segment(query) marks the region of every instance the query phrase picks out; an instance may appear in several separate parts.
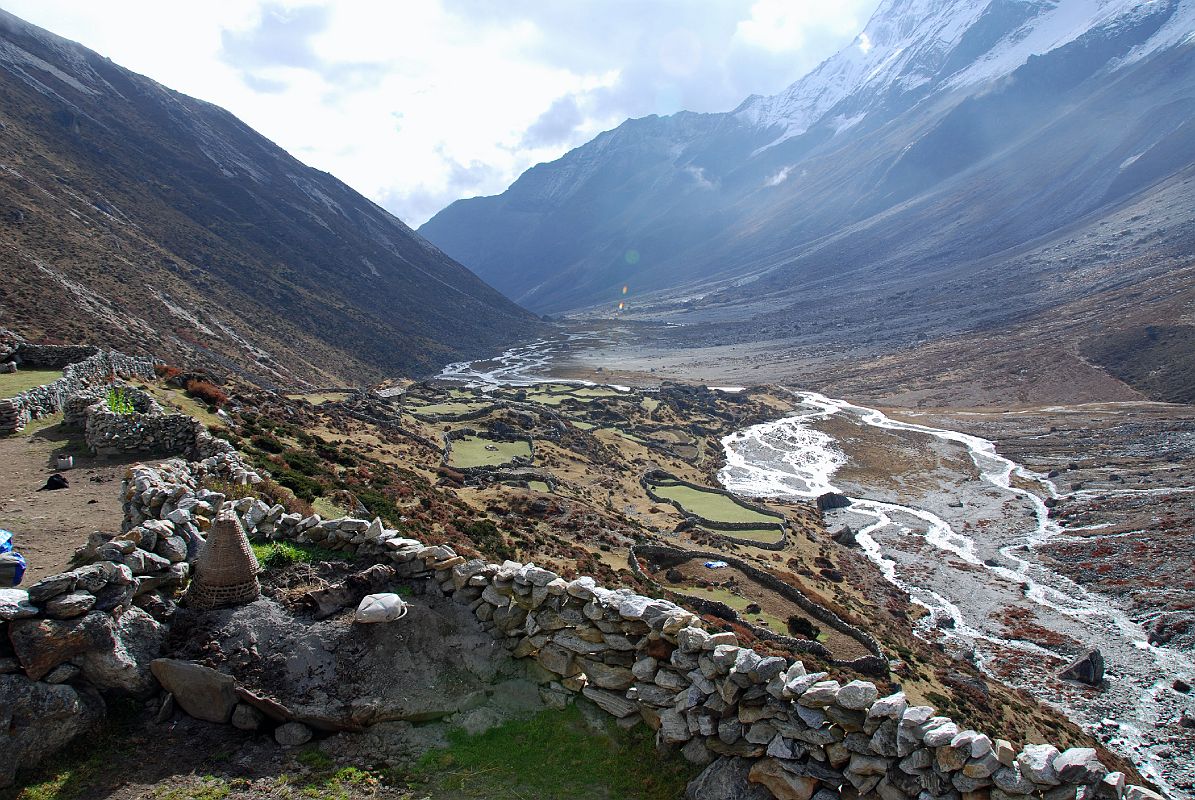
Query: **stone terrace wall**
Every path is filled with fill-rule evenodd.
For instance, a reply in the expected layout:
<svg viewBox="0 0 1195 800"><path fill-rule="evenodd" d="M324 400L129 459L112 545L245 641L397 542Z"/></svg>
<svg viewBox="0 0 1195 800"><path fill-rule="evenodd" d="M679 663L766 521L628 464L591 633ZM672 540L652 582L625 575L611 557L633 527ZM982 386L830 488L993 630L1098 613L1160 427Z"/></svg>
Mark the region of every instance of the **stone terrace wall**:
<svg viewBox="0 0 1195 800"><path fill-rule="evenodd" d="M764 785L777 799L874 795L889 800L969 797L996 800L1148 800L1160 796L1142 787L1126 787L1124 774L1107 771L1091 749L1027 745L1018 752L1009 743L960 726L926 706L911 706L902 692L881 699L874 683L860 681L841 683L824 672L808 673L802 662L761 655L738 645L734 633L707 633L696 616L671 602L598 586L591 577L568 580L531 564L467 560L444 545L428 546L384 528L379 520L302 518L248 497L235 505L253 535L314 542L393 564L400 576L468 606L483 625L517 657L532 659L547 672L550 691L584 696L626 725L642 720L657 731L658 740L697 764L732 755L750 760L750 780ZM126 527L145 527L151 518L200 527L198 478L209 467L173 462L168 472L138 465L129 473ZM223 470L237 456L223 453Z"/></svg>
<svg viewBox="0 0 1195 800"><path fill-rule="evenodd" d="M887 675L888 663L878 643L870 634L851 625L828 609L812 601L797 589L772 575L741 560L725 554L706 551L689 551L676 548L648 545L639 545L631 548L629 562L632 572L663 592L689 602L705 604L711 607L720 606L732 612L761 638L778 640L796 649L815 653L837 666L849 667L864 673ZM839 660L823 645L815 641L791 638L744 622L729 606L664 588L644 572L639 562L639 557L660 559L669 565L695 559L724 561L762 585L794 603L809 615L861 643L872 655L848 661Z"/></svg>

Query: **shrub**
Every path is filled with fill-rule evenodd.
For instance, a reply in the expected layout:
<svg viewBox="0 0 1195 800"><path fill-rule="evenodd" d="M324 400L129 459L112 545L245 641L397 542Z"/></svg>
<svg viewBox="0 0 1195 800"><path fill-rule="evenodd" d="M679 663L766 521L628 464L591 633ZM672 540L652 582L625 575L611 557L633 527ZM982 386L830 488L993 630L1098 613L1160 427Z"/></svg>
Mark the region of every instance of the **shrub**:
<svg viewBox="0 0 1195 800"><path fill-rule="evenodd" d="M154 369L156 375L163 380L169 380L181 374L182 371L179 368L165 364L155 364Z"/></svg>
<svg viewBox="0 0 1195 800"><path fill-rule="evenodd" d="M282 452L286 447L276 439L268 435L263 434L253 436L250 440L252 445L266 452L277 454Z"/></svg>
<svg viewBox="0 0 1195 800"><path fill-rule="evenodd" d="M185 388L187 394L212 406L220 407L228 401L228 395L219 387L209 381L194 379L186 381Z"/></svg>
<svg viewBox="0 0 1195 800"><path fill-rule="evenodd" d="M108 407L113 413L120 414L132 414L136 412L132 395L124 389L113 387L108 390L105 397L106 403Z"/></svg>

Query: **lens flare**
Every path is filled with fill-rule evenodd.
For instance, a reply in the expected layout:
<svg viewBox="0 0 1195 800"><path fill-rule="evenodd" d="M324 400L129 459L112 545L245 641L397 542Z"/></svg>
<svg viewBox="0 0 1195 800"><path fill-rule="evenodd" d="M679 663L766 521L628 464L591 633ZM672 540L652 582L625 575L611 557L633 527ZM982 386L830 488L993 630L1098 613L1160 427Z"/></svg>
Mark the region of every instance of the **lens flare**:
<svg viewBox="0 0 1195 800"><path fill-rule="evenodd" d="M632 249L626 251L624 258L625 262L629 265L636 265L640 260L640 256L639 251Z"/></svg>
<svg viewBox="0 0 1195 800"><path fill-rule="evenodd" d="M622 294L625 295L628 293L628 287L629 286L625 285L622 288Z"/></svg>
<svg viewBox="0 0 1195 800"><path fill-rule="evenodd" d="M622 311L625 307L625 303L624 302L620 302L618 306L618 310Z"/></svg>

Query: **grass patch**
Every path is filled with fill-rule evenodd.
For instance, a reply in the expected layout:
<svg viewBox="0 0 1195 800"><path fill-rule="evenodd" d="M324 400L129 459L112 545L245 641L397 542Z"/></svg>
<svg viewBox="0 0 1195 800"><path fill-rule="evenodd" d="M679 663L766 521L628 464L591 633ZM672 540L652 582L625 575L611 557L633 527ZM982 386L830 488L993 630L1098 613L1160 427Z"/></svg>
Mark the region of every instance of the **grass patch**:
<svg viewBox="0 0 1195 800"><path fill-rule="evenodd" d="M446 402L442 403L434 403L421 406L414 406L405 408L409 413L426 416L435 415L459 415L490 408L492 404L461 402Z"/></svg>
<svg viewBox="0 0 1195 800"><path fill-rule="evenodd" d="M510 462L517 457L531 458L531 448L529 443L525 441L503 442L477 436L469 436L453 440L449 462L451 467L464 468L504 465Z"/></svg>
<svg viewBox="0 0 1195 800"><path fill-rule="evenodd" d="M313 405L319 405L329 402L336 402L345 400L351 397L351 393L345 392L326 392L326 393L296 394L290 394L286 396L293 400L304 400Z"/></svg>
<svg viewBox="0 0 1195 800"><path fill-rule="evenodd" d="M605 731L594 733L575 706L562 711L545 711L529 719L510 722L472 738L460 732L449 733L450 748L429 753L417 765L411 777L423 783L419 788L434 797L489 798L496 800L524 800L528 798L568 798L575 800L673 800L684 795L684 788L696 769L677 758L662 759L655 754L652 734L642 726L627 733L608 723Z"/></svg>
<svg viewBox="0 0 1195 800"><path fill-rule="evenodd" d="M530 490L543 493L551 493L551 489L548 483L544 481L538 481L534 480L527 483Z"/></svg>
<svg viewBox="0 0 1195 800"><path fill-rule="evenodd" d="M315 513L318 513L322 519L337 519L343 517L348 516L348 510L334 503L326 497L316 497L311 503Z"/></svg>
<svg viewBox="0 0 1195 800"><path fill-rule="evenodd" d="M251 543L252 549L260 564L267 569L278 569L297 563L312 563L326 561L348 560L349 556L345 552L321 547L312 544L288 542Z"/></svg>
<svg viewBox="0 0 1195 800"><path fill-rule="evenodd" d="M702 528L707 532L732 539L756 541L771 544L779 543L783 538L781 529L769 527L764 528L737 530L715 530L711 528Z"/></svg>
<svg viewBox="0 0 1195 800"><path fill-rule="evenodd" d="M715 522L736 523L779 523L779 518L764 514L739 505L731 498L721 493L693 488L681 484L666 483L652 485L656 495L680 504L685 511Z"/></svg>
<svg viewBox="0 0 1195 800"><path fill-rule="evenodd" d="M0 374L0 398L10 398L24 391L51 383L63 376L63 372L59 370L39 370L35 369L25 370L18 369L18 371L13 373Z"/></svg>

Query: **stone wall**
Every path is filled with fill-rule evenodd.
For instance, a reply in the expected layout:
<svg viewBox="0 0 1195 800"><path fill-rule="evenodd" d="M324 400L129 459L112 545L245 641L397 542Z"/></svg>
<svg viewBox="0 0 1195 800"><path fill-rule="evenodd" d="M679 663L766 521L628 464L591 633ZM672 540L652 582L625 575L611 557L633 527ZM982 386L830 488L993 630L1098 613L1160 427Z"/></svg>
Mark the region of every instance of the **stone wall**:
<svg viewBox="0 0 1195 800"><path fill-rule="evenodd" d="M166 414L148 393L131 387L119 387L121 395L132 403L134 411L130 413L116 413L109 407L105 393L96 398L93 392L88 395L92 400L85 413L85 436L88 447L97 455L111 456L129 453L186 453L193 449L201 423L185 414ZM65 405L72 419L76 416L77 397L72 397Z"/></svg>
<svg viewBox="0 0 1195 800"><path fill-rule="evenodd" d="M1107 771L1091 749L1075 748L1062 752L1047 744L1015 748L1005 740L964 729L929 706L912 706L901 692L883 698L874 684L864 681L841 682L825 672L809 673L801 661L762 655L738 645L734 633L707 633L697 616L672 602L598 586L591 577L568 580L536 565L466 559L444 545L426 546L372 520L304 518L250 497L231 503L253 537L320 543L389 565L421 591L440 593L469 608L484 628L518 658L535 660L551 693L583 696L627 726L642 721L655 730L659 742L714 772L730 762L749 765L747 778L782 800L874 795L889 800L944 798L978 800L1157 800L1158 794L1126 783L1124 774ZM28 693L63 677L81 679L81 693L105 686L136 694L153 690L146 666L161 648L175 593L185 581L203 534L227 499L201 486L207 476L249 484L260 479L230 447L219 446L210 436L195 447L212 454L197 463L174 459L157 466L135 465L124 482L125 521L119 537L94 537L88 551L95 563L36 583L28 591L0 590L0 623L13 643L16 659L0 660L4 679L18 680ZM122 625L142 631L137 638L121 633Z"/></svg>
<svg viewBox="0 0 1195 800"><path fill-rule="evenodd" d="M796 588L763 571L727 554L704 551L689 551L668 547L649 545L638 545L631 548L628 559L632 572L663 593L692 604L731 612L733 618L749 626L757 637L780 641L794 650L815 653L833 665L846 667L868 674L887 675L888 663L877 641L869 634L844 621L830 610L811 600ZM742 619L734 610L724 604L666 589L653 580L641 567L640 558L662 560L667 567L693 559L723 561L744 573L760 584L794 603L809 615L859 642L874 655L851 660L837 660L824 645L816 641L787 637L754 625ZM718 617L724 614L715 612Z"/></svg>
<svg viewBox="0 0 1195 800"><path fill-rule="evenodd" d="M782 514L761 505L747 502L728 491L691 483L662 470L652 470L640 477L640 484L649 498L655 502L673 506L680 513L716 535L719 531L726 532L744 531L775 527L781 533L778 542L767 542L741 537L722 536L728 541L738 545L745 545L773 551L787 550L789 529L787 518ZM658 494L652 485L653 480L667 480L700 491L721 494L742 508L775 518L776 522L748 522L736 523L708 519L687 509L680 503Z"/></svg>
<svg viewBox="0 0 1195 800"><path fill-rule="evenodd" d="M70 345L63 346L49 345L37 345L24 343L17 348L14 356L18 367L37 369L62 369L68 365L77 363L101 352L99 348L92 346Z"/></svg>
<svg viewBox="0 0 1195 800"><path fill-rule="evenodd" d="M1126 787L1124 774L1107 771L1091 749L1027 745L1018 751L1008 741L963 728L929 706L912 706L901 692L881 699L876 685L863 681L840 682L825 672L809 673L801 661L761 655L738 644L734 633L708 633L694 614L669 601L598 586L591 577L568 580L531 564L469 560L443 545L426 546L386 528L377 520L303 518L249 498L235 505L253 535L317 543L393 565L399 576L468 606L480 622L517 657L533 659L546 673L550 691L582 695L623 723L647 722L663 745L679 748L685 757L701 765L736 756L750 761L749 778L780 798L836 797L875 794L885 800L974 797L995 800L1143 800L1160 797L1146 788ZM195 479L172 485L160 476L129 495L130 523L171 509L175 520L186 517ZM140 466L133 471L135 489L151 470Z"/></svg>
<svg viewBox="0 0 1195 800"><path fill-rule="evenodd" d="M82 360L63 367L63 377L49 384L28 390L13 397L0 410L0 434L10 433L21 429L29 421L63 411L64 405L69 398L88 389L110 383L116 378L151 380L155 377L152 360L133 357L114 351L100 351L84 356ZM61 348L75 354L94 348ZM22 345L17 352L22 352L32 345Z"/></svg>

